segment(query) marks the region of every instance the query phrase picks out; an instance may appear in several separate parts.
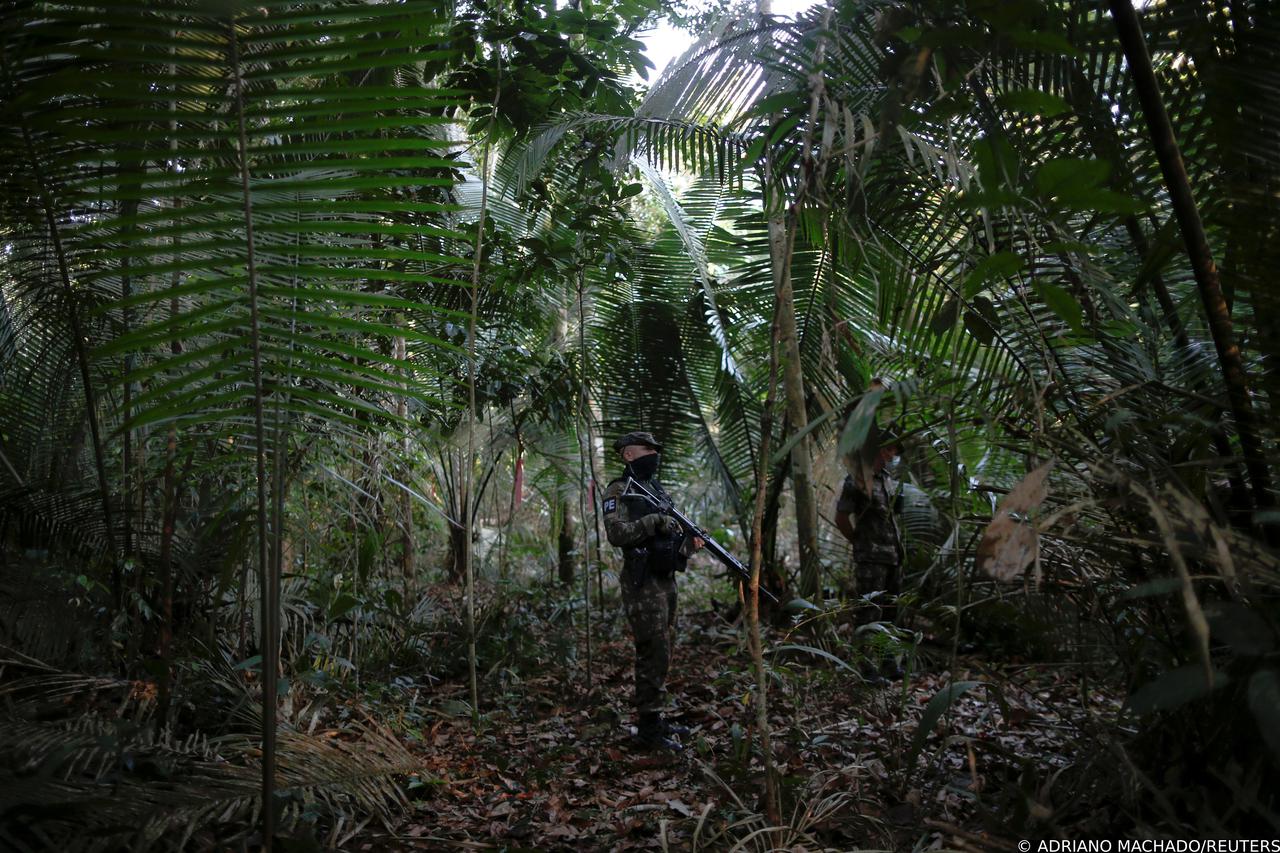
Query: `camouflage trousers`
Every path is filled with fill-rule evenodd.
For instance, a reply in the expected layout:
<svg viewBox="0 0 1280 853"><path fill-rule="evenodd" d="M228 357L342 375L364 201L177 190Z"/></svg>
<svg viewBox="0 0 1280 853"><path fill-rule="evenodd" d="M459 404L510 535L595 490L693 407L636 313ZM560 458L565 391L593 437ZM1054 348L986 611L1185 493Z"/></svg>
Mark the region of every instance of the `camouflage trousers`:
<svg viewBox="0 0 1280 853"><path fill-rule="evenodd" d="M676 583L674 575L657 576L641 565L629 564L624 567L621 578L621 597L635 643L635 671L634 704L639 715L661 712L666 700L665 684L675 639Z"/></svg>
<svg viewBox="0 0 1280 853"><path fill-rule="evenodd" d="M855 621L859 624L885 620L891 621L896 615L896 599L901 590L901 566L890 562L863 559L854 561L855 594L860 597L878 590L885 591L873 600L876 606L866 605L858 609Z"/></svg>

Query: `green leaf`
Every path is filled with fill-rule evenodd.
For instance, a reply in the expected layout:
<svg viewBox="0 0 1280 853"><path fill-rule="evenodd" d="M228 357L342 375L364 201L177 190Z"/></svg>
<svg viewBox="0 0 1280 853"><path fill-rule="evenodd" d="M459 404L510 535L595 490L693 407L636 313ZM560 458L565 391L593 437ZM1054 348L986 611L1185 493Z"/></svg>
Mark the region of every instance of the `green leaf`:
<svg viewBox="0 0 1280 853"><path fill-rule="evenodd" d="M1181 589L1182 583L1180 579L1175 577L1164 577L1147 581L1123 591L1119 597L1124 600L1136 599L1167 594Z"/></svg>
<svg viewBox="0 0 1280 853"><path fill-rule="evenodd" d="M988 136L974 143L974 157L977 164L979 181L984 190L992 192L1016 187L1019 170L1019 158L1009 142L1002 136Z"/></svg>
<svg viewBox="0 0 1280 853"><path fill-rule="evenodd" d="M1143 203L1123 193L1101 188L1064 189L1057 197L1058 204L1067 211L1111 213L1119 215L1133 215L1141 212L1146 208Z"/></svg>
<svg viewBox="0 0 1280 853"><path fill-rule="evenodd" d="M1197 663L1185 665L1165 672L1136 691L1126 702L1126 708L1139 715L1147 714L1160 710L1169 710L1203 697L1227 683L1229 679L1227 675L1215 669L1212 688L1207 682L1203 666Z"/></svg>
<svg viewBox="0 0 1280 853"><path fill-rule="evenodd" d="M1056 197L1065 192L1074 192L1099 187L1107 178L1111 171L1111 163L1103 160L1075 158L1055 158L1043 164L1037 171L1034 179L1037 190L1045 197L1050 198Z"/></svg>
<svg viewBox="0 0 1280 853"><path fill-rule="evenodd" d="M777 144L787 136L790 132L796 128L802 118L797 115L785 119L778 124L768 136L768 144L773 145Z"/></svg>
<svg viewBox="0 0 1280 853"><path fill-rule="evenodd" d="M789 107L794 107L798 104L804 104L803 96L794 91L784 91L766 97L757 102L752 108L750 115L764 116L783 111Z"/></svg>
<svg viewBox="0 0 1280 853"><path fill-rule="evenodd" d="M966 276L962 285L962 293L967 300L982 290L988 282L1004 279L1014 275L1025 267L1025 262L1020 255L1006 251L1001 251L989 255L981 260Z"/></svg>
<svg viewBox="0 0 1280 853"><path fill-rule="evenodd" d="M857 675L857 670L838 657L824 650L810 646L798 644L784 644L773 648L774 654L786 651L796 651L814 655L830 661L834 663L839 667Z"/></svg>
<svg viewBox="0 0 1280 853"><path fill-rule="evenodd" d="M971 309L965 312L964 321L965 327L973 337L985 345L989 345L994 341L998 325L998 318L993 303L984 296L976 296L970 301Z"/></svg>
<svg viewBox="0 0 1280 853"><path fill-rule="evenodd" d="M941 336L953 329L959 316L959 300L954 297L949 297L930 322L929 328L936 335Z"/></svg>
<svg viewBox="0 0 1280 853"><path fill-rule="evenodd" d="M1275 646L1275 636L1265 620L1254 608L1237 601L1217 601L1204 606L1204 614L1210 625L1214 638L1226 643L1236 654L1246 656L1258 656L1270 652Z"/></svg>
<svg viewBox="0 0 1280 853"><path fill-rule="evenodd" d="M866 440L874 421L878 405L886 393L886 388L864 393L845 426L838 445L838 451L841 456L847 457L861 449Z"/></svg>
<svg viewBox="0 0 1280 853"><path fill-rule="evenodd" d="M1057 33L1035 30L1015 30L1007 33L1015 45L1021 48L1052 54L1080 57L1082 53L1065 38Z"/></svg>
<svg viewBox="0 0 1280 853"><path fill-rule="evenodd" d="M328 619L331 621L337 621L360 605L360 601L354 596L348 593L340 593L333 599L328 608Z"/></svg>
<svg viewBox="0 0 1280 853"><path fill-rule="evenodd" d="M1070 111L1070 106L1064 98L1054 94L1034 89L1025 89L1002 93L997 99L997 103L1001 106L1010 111L1034 114L1046 117L1051 117Z"/></svg>
<svg viewBox="0 0 1280 853"><path fill-rule="evenodd" d="M1056 314L1077 334L1084 334L1083 319L1083 309L1075 298L1062 287L1047 283L1038 283L1034 286L1047 306Z"/></svg>
<svg viewBox="0 0 1280 853"><path fill-rule="evenodd" d="M931 698L924 711L909 748L906 764L907 768L914 768L916 759L924 745L926 739L946 711L957 698L977 686L986 686L986 682L976 681L963 681L949 684Z"/></svg>
<svg viewBox="0 0 1280 853"><path fill-rule="evenodd" d="M821 612L821 608L814 604L802 598L794 598L785 605L783 609L787 612L816 611Z"/></svg>
<svg viewBox="0 0 1280 853"><path fill-rule="evenodd" d="M787 441L773 454L771 462L774 466L781 462L802 439L835 415L834 409L810 421L804 428L789 436Z"/></svg>

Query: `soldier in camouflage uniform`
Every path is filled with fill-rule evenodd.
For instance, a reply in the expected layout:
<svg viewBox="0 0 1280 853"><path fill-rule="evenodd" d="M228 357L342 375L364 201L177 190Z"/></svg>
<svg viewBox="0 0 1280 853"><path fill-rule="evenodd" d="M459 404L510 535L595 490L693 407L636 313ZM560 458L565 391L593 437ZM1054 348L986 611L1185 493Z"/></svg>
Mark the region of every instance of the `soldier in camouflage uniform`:
<svg viewBox="0 0 1280 853"><path fill-rule="evenodd" d="M626 483L632 478L660 497L667 497L656 476L661 447L648 432L631 432L618 439L614 444L626 466L622 476L609 484L602 496L605 525L609 543L624 550L624 566L621 577L621 596L635 643L635 683L634 702L637 713L637 735L644 745L675 751L682 749L677 737L689 731L663 719L661 713L666 698L665 683L674 642L676 599L675 573L684 569L689 555L705 544L699 539L687 537L675 519L658 512L647 500L626 494Z"/></svg>
<svg viewBox="0 0 1280 853"><path fill-rule="evenodd" d="M864 482L856 482L851 474L846 476L836 507L835 521L839 530L852 545L854 560L856 594L863 596L875 591L885 591L890 603L883 607L881 617L888 619L893 617L892 603L901 590L901 580L904 551L894 509L899 484L887 474L886 465L901 449L896 437L884 440L872 465L872 481L869 488Z"/></svg>

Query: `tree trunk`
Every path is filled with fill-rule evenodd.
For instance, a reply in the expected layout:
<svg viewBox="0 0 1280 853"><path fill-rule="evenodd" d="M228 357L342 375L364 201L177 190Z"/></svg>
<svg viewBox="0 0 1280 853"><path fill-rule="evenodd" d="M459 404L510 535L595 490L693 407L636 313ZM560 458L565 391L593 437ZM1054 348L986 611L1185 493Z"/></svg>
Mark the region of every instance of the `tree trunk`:
<svg viewBox="0 0 1280 853"><path fill-rule="evenodd" d="M779 348L781 357L787 420L796 431L804 430L808 423L805 388L796 322L791 270L792 252L795 236L794 227L788 228L787 218L779 212L769 218L769 240L778 317ZM790 453L792 479L800 561L800 593L813 598L818 592L821 585L821 569L818 557L817 511L809 439L807 434L796 442ZM766 173L772 169L766 164Z"/></svg>
<svg viewBox="0 0 1280 853"><path fill-rule="evenodd" d="M557 536L558 552L558 578L561 584L568 586L573 584L576 577L576 549L574 523L568 502L562 503L561 514L561 522Z"/></svg>
<svg viewBox="0 0 1280 853"><path fill-rule="evenodd" d="M1117 168L1112 177L1112 186L1119 192L1130 193L1134 184L1132 171L1124 166L1127 159L1110 114L1077 63L1072 63L1071 82L1072 105L1080 116L1086 119L1086 131L1099 159L1114 162ZM1192 345L1167 286L1159 270L1154 269L1150 278L1153 294L1176 346L1190 358L1192 354ZM1248 528L1253 500L1246 486L1242 468L1233 462L1226 467L1230 486L1231 524L1244 529ZM1145 266L1151 255L1151 248L1136 216L1129 214L1124 219L1124 225L1140 261ZM1225 460L1232 459L1233 453L1225 430L1219 422L1210 429L1210 436L1216 453ZM1215 409L1214 418L1221 418L1221 409ZM1139 288L1134 295L1141 299Z"/></svg>
<svg viewBox="0 0 1280 853"><path fill-rule="evenodd" d="M585 336L584 274L580 269L577 278L579 365L579 384L578 418L575 426L578 436L580 458L578 487L579 501L579 515L583 536L581 552L583 561L584 624L586 659L586 682L588 693L592 688L592 657L590 583L591 565L590 540L590 528L587 524L586 506L589 466L587 460L592 451L589 436L590 412L588 407L587 384L588 369Z"/></svg>
<svg viewBox="0 0 1280 853"><path fill-rule="evenodd" d="M406 582L411 582L415 574L415 534L413 518L413 507L411 497L407 490L401 489L400 504L402 547L400 558L400 567L402 576ZM403 421L408 419L408 406L407 387L402 384L402 393L396 398L396 415L402 420L401 428L407 431L402 441L400 466L403 473L405 482L409 482L410 458L412 443ZM393 341L393 356L402 366L402 370L407 370L407 343L404 335L397 335Z"/></svg>
<svg viewBox="0 0 1280 853"><path fill-rule="evenodd" d="M819 73L813 76L808 115L800 158L800 173L794 198L788 207L783 182L775 178L771 152L766 150L764 161L764 191L768 216L769 245L777 314L776 323L786 402L786 416L793 430L802 434L809 424L799 338L796 326L792 266L800 216L810 187L821 176L822 164L813 157L813 139L823 96L823 76ZM800 563L800 593L815 598L821 591L821 567L818 548L818 518L809 435L803 434L790 451ZM825 40L820 37L815 53L814 68L821 68L825 51ZM820 32L826 32L833 10L829 7L824 14ZM759 5L761 14L767 13L768 2ZM768 459L761 459L767 470Z"/></svg>
<svg viewBox="0 0 1280 853"><path fill-rule="evenodd" d="M177 501L175 480L176 432L171 428L167 434L166 462L163 475L162 496L162 525L159 560L161 577L161 617L159 651L160 662L163 667L159 681L156 727L157 735L167 726L171 697L172 680L173 586L172 547L176 524L176 505Z"/></svg>
<svg viewBox="0 0 1280 853"><path fill-rule="evenodd" d="M751 576L749 589L745 591L747 623L747 633L756 683L754 706L765 778L765 813L770 823L775 826L781 824L781 807L772 753L771 734L768 717L768 678L764 666L760 620L759 597L761 570L764 558L763 545L763 523L769 467L770 439L773 427L773 412L776 394L782 306L776 303L772 327L769 382L761 422L759 464L756 476L752 531Z"/></svg>
<svg viewBox="0 0 1280 853"><path fill-rule="evenodd" d="M270 853L273 844L275 825L275 774L277 679L279 653L277 624L278 612L279 576L272 573L268 557L267 489L265 433L263 414L265 396L262 373L257 276L246 124L243 70L240 66L235 18L233 14L228 21L231 68L235 84L235 102L238 137L237 154L245 230L248 295L250 311L250 343L252 350L253 400L256 473L256 513L258 544L258 563L261 581L262 725L262 829L264 850Z"/></svg>
<svg viewBox="0 0 1280 853"><path fill-rule="evenodd" d="M1171 200L1184 240L1219 361L1257 507L1267 509L1273 506L1268 469L1256 425L1249 393L1248 378L1198 208L1194 199L1178 143L1161 97L1137 14L1129 0L1109 0L1109 4ZM1274 541L1278 538L1276 525L1269 522L1266 526L1268 539Z"/></svg>
<svg viewBox="0 0 1280 853"><path fill-rule="evenodd" d="M448 528L449 534L449 541L448 562L446 566L446 574L450 581L454 583L465 580L466 553L468 549L468 543L467 532L463 526L450 523Z"/></svg>

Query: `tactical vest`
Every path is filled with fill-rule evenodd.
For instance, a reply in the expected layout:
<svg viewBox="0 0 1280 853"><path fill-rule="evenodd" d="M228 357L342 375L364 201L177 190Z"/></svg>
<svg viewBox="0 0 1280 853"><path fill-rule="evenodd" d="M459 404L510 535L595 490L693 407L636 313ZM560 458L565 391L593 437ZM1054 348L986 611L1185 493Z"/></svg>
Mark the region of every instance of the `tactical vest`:
<svg viewBox="0 0 1280 853"><path fill-rule="evenodd" d="M664 577L686 569L688 558L680 552L685 540L683 532L674 534L663 532L652 537L641 545L623 548L625 566L634 570L643 569L656 576ZM626 508L628 520L636 520L658 510L643 497L623 494L618 499ZM646 481L646 486L661 498L670 498L657 480ZM611 484L625 480L617 477Z"/></svg>

